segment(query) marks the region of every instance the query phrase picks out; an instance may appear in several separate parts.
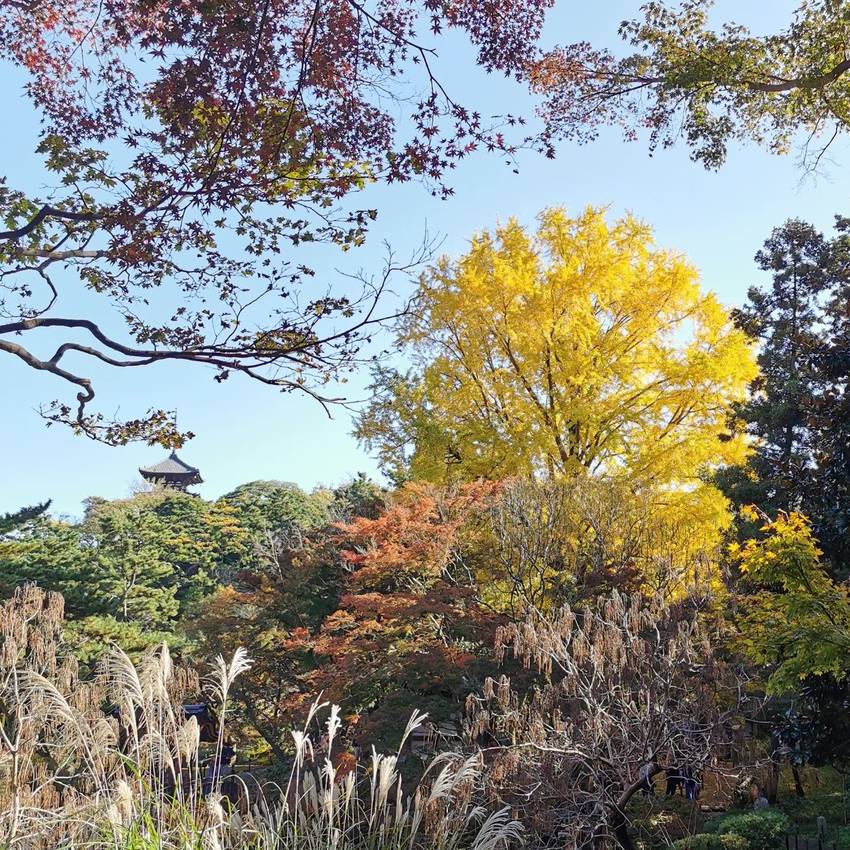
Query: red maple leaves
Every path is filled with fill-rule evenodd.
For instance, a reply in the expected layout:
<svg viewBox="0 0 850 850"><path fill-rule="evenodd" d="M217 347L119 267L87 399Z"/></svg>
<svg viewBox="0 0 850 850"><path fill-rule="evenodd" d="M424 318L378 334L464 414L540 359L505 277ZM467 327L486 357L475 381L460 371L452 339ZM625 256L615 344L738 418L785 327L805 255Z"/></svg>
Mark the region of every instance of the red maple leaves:
<svg viewBox="0 0 850 850"><path fill-rule="evenodd" d="M6 268L0 310L16 320L0 326L0 336L33 332L62 308L62 293L49 276L54 262L76 270L85 287L108 298L127 323L128 340L91 332L87 356L117 367L144 365L165 359L204 363L221 380L234 371L283 389L309 392L324 403L335 400L316 391L361 361L376 325L391 319L377 303L386 283L364 282L361 294L330 292L297 298L312 272L285 256L301 243L332 242L345 248L361 244L378 211L358 208L352 197L368 184L420 180L436 195L452 194L445 177L458 160L477 147L510 155L523 140L503 137L501 127L518 121L501 115L488 122L473 108L456 102L435 72L429 31L444 26L465 29L477 50L480 65L514 75L531 62L548 0L495 4L490 0L455 0L448 4L417 0L105 0L6 0L0 3L0 59L24 70L24 89L41 120L42 134L37 153L56 180L46 197L0 182L0 262ZM14 349L27 363L81 387L76 408L56 402L46 417L115 443L134 438L174 442L175 436L160 429L112 430L85 410L94 397L91 379ZM165 288L173 297L152 298L150 290Z"/></svg>
<svg viewBox="0 0 850 850"><path fill-rule="evenodd" d="M223 591L208 609L200 629L220 642L249 640L255 663L246 678L251 710L266 712L265 729L284 728L299 719L316 697L342 704L348 716L350 737L361 742L380 740L390 745L403 727L413 704L440 720L460 711L466 694L475 687L502 618L479 606L467 559L474 550L482 515L500 487L493 483L475 483L447 493L422 485L409 486L396 495L395 501L375 519L360 518L332 530L330 538L293 563L293 574L276 583L256 576L247 592ZM302 578L329 570L329 560L337 563L330 612L314 620L293 614L295 605L310 607L305 597L310 587L328 592L329 585ZM279 695L273 702L267 698L271 692Z"/></svg>

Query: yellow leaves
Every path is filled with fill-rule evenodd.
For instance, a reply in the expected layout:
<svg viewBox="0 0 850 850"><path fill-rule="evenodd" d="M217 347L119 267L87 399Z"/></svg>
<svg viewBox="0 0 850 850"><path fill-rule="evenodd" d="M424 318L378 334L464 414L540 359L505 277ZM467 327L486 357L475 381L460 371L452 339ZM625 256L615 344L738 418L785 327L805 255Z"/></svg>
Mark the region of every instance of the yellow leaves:
<svg viewBox="0 0 850 850"><path fill-rule="evenodd" d="M764 520L760 528L763 537L747 540L743 546L736 545L729 548L730 555L737 560L741 572L752 576L767 585L781 586L786 592L803 588L809 593L819 588L824 589L829 581L820 564L821 551L817 545L808 518L800 512L780 512L775 520L771 520L753 506L746 506L740 510L742 517L751 521Z"/></svg>
<svg viewBox="0 0 850 850"><path fill-rule="evenodd" d="M420 281L418 303L401 334L416 367L408 376L379 375L377 399L358 420L357 432L393 472L434 482L536 476L566 479L606 479L624 483L636 510L650 509L651 541L640 558L647 584L672 592L689 585L715 581L714 557L730 518L725 498L704 480L707 469L743 461L748 450L744 436L727 432L731 403L742 399L758 368L748 341L713 294L701 292L697 270L681 254L655 246L650 228L630 215L610 222L605 210L590 208L576 216L554 207L541 212L534 232L512 219L494 230L473 236L467 254L455 259L444 257Z"/></svg>
<svg viewBox="0 0 850 850"><path fill-rule="evenodd" d="M399 435L414 442L411 471L415 477L444 477L449 448L460 477L499 477L545 471L571 475L582 468L594 472L629 472L646 480L683 484L696 482L703 467L741 461L746 448L741 436L725 440L728 404L741 398L757 370L749 344L714 296L700 293L696 270L678 254L655 247L648 226L629 216L609 224L604 211L590 208L575 218L557 207L542 211L534 234L514 220L472 238L469 253L455 261L444 257L420 282L419 307L401 335L419 366L416 384L421 401L415 410L408 405L390 412L387 395L359 421L372 442L399 445Z"/></svg>
<svg viewBox="0 0 850 850"><path fill-rule="evenodd" d="M754 522L758 520L760 516L757 508L753 505L744 505L739 509L739 513L742 518L749 521Z"/></svg>
<svg viewBox="0 0 850 850"><path fill-rule="evenodd" d="M799 512L779 513L775 520L767 520L761 529L765 536L750 540L731 550L744 574L758 584L759 592L743 597L739 628L743 647L755 662L776 664L768 684L770 693L781 693L793 688L801 677L830 673L839 676L845 675L847 653L850 649L850 593L847 588L832 581L820 561L821 552L817 546L808 519ZM762 517L758 512L752 510L747 513L752 518Z"/></svg>

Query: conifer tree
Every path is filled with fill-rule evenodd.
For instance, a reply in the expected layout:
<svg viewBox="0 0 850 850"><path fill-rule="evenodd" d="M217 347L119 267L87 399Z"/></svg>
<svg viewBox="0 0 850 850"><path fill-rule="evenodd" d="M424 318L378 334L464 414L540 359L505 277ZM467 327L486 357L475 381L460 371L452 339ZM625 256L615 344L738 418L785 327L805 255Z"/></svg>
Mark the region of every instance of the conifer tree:
<svg viewBox="0 0 850 850"><path fill-rule="evenodd" d="M735 411L754 440L754 451L746 467L727 470L719 477L725 491L738 505L754 503L769 514L778 510L810 509L810 492L814 473L813 438L809 420L822 378L818 368L818 357L825 340L820 299L830 282L829 244L815 228L799 220L790 220L773 232L755 258L760 269L772 273L770 286L749 288L747 304L734 312L736 322L759 346L758 362L761 372L751 384L749 398Z"/></svg>

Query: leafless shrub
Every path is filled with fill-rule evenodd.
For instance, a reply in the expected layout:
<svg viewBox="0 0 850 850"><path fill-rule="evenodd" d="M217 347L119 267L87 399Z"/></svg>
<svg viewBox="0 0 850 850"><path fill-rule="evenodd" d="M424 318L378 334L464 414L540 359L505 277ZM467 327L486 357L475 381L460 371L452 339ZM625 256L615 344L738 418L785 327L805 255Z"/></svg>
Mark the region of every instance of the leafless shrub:
<svg viewBox="0 0 850 850"><path fill-rule="evenodd" d="M713 576L713 549L718 541L704 539L691 511L661 509L655 496L637 491L628 481L602 477L577 477L567 480L536 480L516 479L507 483L490 509L489 521L494 541L488 564L495 590L515 618L531 607L550 612L565 602L572 602L614 589L629 591L637 588L671 597L705 588Z"/></svg>
<svg viewBox="0 0 850 850"><path fill-rule="evenodd" d="M531 686L516 688L506 676L486 682L482 694L469 698L470 733L473 740L489 740L486 781L494 803L510 805L532 832L538 846L597 849L611 840L630 850L626 808L632 797L642 790L650 794L651 779L667 767L688 768L695 774L711 768L717 746L728 737L729 722L737 709L737 681L730 668L715 657L708 624L691 605L666 603L659 597L629 596L614 592L576 610L567 606L551 617L532 610L525 620L500 629L496 651L501 660L509 653L536 675Z"/></svg>

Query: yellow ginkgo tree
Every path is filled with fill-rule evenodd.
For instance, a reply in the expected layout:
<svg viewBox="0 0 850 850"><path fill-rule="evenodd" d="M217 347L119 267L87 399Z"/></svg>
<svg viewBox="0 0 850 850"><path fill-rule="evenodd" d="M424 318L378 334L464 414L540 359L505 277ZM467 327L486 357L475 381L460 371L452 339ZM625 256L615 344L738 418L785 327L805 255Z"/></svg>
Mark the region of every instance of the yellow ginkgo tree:
<svg viewBox="0 0 850 850"><path fill-rule="evenodd" d="M721 493L703 481L708 468L740 462L746 450L745 436L730 430L730 406L742 399L757 370L749 342L714 295L701 290L697 271L681 254L655 246L650 228L630 215L611 223L604 210L589 208L575 218L559 207L542 211L534 233L515 220L473 237L468 253L457 259L443 258L421 280L415 307L398 338L414 365L406 375L388 369L377 372L375 399L357 422L356 433L393 477L448 481L518 476L626 478L633 493L650 500L686 531L687 522L709 518L714 527L727 509Z"/></svg>
<svg viewBox="0 0 850 850"><path fill-rule="evenodd" d="M705 465L739 460L745 447L741 436L728 434L729 404L742 398L757 369L749 344L713 294L701 291L696 269L679 254L655 247L649 227L630 216L609 224L603 210L589 209L573 219L560 207L543 211L534 234L514 220L473 237L469 252L456 261L445 257L421 280L417 306L399 338L411 354L416 367L407 375L380 373L377 399L359 420L356 433L375 450L387 470L426 479L500 477L532 473L621 472L664 483L694 482Z"/></svg>

